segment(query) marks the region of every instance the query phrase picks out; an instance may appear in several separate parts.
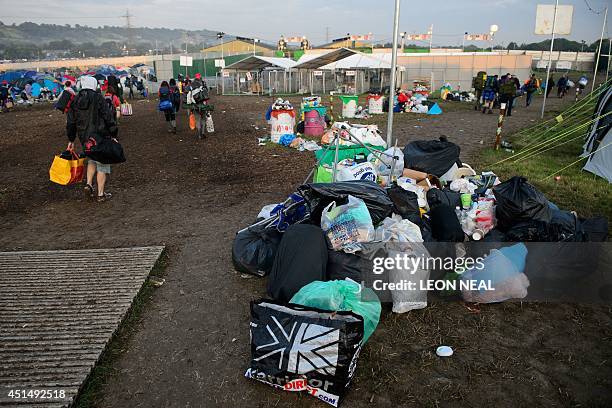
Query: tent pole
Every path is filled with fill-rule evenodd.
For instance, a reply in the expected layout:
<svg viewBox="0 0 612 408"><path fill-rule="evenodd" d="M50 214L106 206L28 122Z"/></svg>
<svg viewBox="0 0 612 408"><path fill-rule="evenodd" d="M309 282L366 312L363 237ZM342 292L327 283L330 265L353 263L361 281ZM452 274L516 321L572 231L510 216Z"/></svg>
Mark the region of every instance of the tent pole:
<svg viewBox="0 0 612 408"><path fill-rule="evenodd" d="M610 61L612 58L612 38L610 38L609 41L608 60L606 72L606 77L604 83L607 83L610 69Z"/></svg>
<svg viewBox="0 0 612 408"><path fill-rule="evenodd" d="M399 31L400 4L400 0L395 0L394 26L393 27L393 38L392 61L391 67L390 90L389 88L390 97L387 126L387 146L392 146L393 108L393 100L396 76L397 58L397 51Z"/></svg>
<svg viewBox="0 0 612 408"><path fill-rule="evenodd" d="M554 43L555 35L555 27L556 23L557 11L559 1L556 0L555 4L553 20L552 26L551 47L550 45L549 59L547 68L546 83L546 89L544 93L541 114L541 118L545 117L544 116L545 108L547 97L549 85L551 65L552 63L552 55Z"/></svg>
<svg viewBox="0 0 612 408"><path fill-rule="evenodd" d="M602 53L602 45L603 37L606 25L608 9L607 5L605 9L603 24L602 27L598 51L599 49L599 55L595 55L597 56L594 72L591 92L593 92L595 85L598 67L600 57ZM553 26L554 28L554 23Z"/></svg>

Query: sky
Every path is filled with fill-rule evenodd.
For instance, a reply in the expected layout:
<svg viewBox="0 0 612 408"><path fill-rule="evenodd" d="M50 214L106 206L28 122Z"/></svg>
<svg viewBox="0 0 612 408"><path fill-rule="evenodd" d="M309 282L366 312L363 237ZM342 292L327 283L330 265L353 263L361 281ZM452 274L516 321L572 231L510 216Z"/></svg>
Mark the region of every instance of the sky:
<svg viewBox="0 0 612 408"><path fill-rule="evenodd" d="M196 29L208 29L262 40L274 44L281 36L307 36L314 46L348 34L373 34L375 41L391 41L394 9L394 0L295 0L273 1L233 0L229 1L205 0L52 0L45 3L54 7L41 7L40 0L26 0L14 1L2 0L0 21L6 24L27 22L98 26L99 25L125 25L125 19L120 17L129 8L133 26ZM409 33L425 33L433 23L433 46L461 45L463 33L487 33L491 24L497 24L499 28L494 43L506 45L510 42L536 42L548 38L534 34L536 4L555 4L550 0L401 0L400 30ZM560 4L574 5L572 33L564 37L589 43L599 38L603 21L603 10L606 5L612 5L612 0L561 0Z"/></svg>

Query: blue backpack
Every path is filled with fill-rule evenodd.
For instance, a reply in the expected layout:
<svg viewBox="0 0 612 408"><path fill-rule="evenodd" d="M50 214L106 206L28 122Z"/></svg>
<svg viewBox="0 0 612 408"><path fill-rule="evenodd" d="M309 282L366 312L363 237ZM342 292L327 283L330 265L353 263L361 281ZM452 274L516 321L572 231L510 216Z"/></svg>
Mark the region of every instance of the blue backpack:
<svg viewBox="0 0 612 408"><path fill-rule="evenodd" d="M173 106L172 102L168 99L166 99L159 102L159 106L158 107L159 111L169 111L173 110Z"/></svg>

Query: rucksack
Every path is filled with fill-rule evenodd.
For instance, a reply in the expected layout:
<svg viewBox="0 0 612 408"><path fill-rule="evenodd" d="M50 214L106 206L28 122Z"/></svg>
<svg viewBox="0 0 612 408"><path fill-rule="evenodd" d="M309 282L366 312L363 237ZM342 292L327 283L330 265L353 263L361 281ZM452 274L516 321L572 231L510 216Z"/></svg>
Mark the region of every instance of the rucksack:
<svg viewBox="0 0 612 408"><path fill-rule="evenodd" d="M484 89L487 78L487 74L483 71L479 71L473 81L473 86L476 90L480 90Z"/></svg>
<svg viewBox="0 0 612 408"><path fill-rule="evenodd" d="M507 81L501 84L499 90L500 88L500 94L508 96L515 96L516 94L516 86L514 82L510 80L507 80Z"/></svg>
<svg viewBox="0 0 612 408"><path fill-rule="evenodd" d="M191 91L191 97L195 103L201 103L209 99L209 92L207 87L203 86L198 88Z"/></svg>
<svg viewBox="0 0 612 408"><path fill-rule="evenodd" d="M64 90L54 105L55 108L59 110L63 113L67 113L75 97L76 96L72 93L66 90Z"/></svg>

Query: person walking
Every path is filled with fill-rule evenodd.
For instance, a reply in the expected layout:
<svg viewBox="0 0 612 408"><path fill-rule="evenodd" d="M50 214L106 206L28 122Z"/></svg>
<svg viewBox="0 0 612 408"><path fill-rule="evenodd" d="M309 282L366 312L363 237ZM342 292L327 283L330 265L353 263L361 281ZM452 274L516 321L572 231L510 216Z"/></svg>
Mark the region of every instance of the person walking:
<svg viewBox="0 0 612 408"><path fill-rule="evenodd" d="M548 98L552 90L555 86L555 81L553 76L551 75L548 80L546 84L546 97Z"/></svg>
<svg viewBox="0 0 612 408"><path fill-rule="evenodd" d="M482 107L482 114L486 113L491 114L493 113L492 109L496 98L496 89L498 85L496 83L496 78L493 76L487 77L484 89L482 92L482 98L483 102Z"/></svg>
<svg viewBox="0 0 612 408"><path fill-rule="evenodd" d="M506 116L512 116L512 109L517 90L516 83L512 78L509 73L502 77L500 81L499 94L500 92L500 102L506 104Z"/></svg>
<svg viewBox="0 0 612 408"><path fill-rule="evenodd" d="M558 87L557 94L558 98L562 99L565 95L567 91L567 85L568 81L567 74L564 74L559 80L557 83L557 89Z"/></svg>
<svg viewBox="0 0 612 408"><path fill-rule="evenodd" d="M0 86L0 112L4 111L7 105L9 97L9 90L8 81L4 80L3 80L1 85Z"/></svg>
<svg viewBox="0 0 612 408"><path fill-rule="evenodd" d="M525 85L526 99L526 107L530 106L533 96L537 90L538 88L538 81L535 74L532 74L530 78Z"/></svg>
<svg viewBox="0 0 612 408"><path fill-rule="evenodd" d="M165 117L165 121L167 122L168 132L176 134L176 113L173 93L171 87L167 81L163 81L160 86L158 94L159 100L159 109L164 113Z"/></svg>
<svg viewBox="0 0 612 408"><path fill-rule="evenodd" d="M69 141L67 150L74 151L74 142L77 136L83 147L91 137L96 140L116 138L118 133L114 112L109 107L104 97L97 90L97 82L95 78L90 76L84 76L79 79L81 89L75 97L67 113L66 133ZM92 198L96 197L98 202L103 202L111 199L111 194L105 191L107 177L111 172L111 166L88 158L87 169L87 182L84 188L85 194ZM93 187L94 176L96 177L97 191Z"/></svg>

